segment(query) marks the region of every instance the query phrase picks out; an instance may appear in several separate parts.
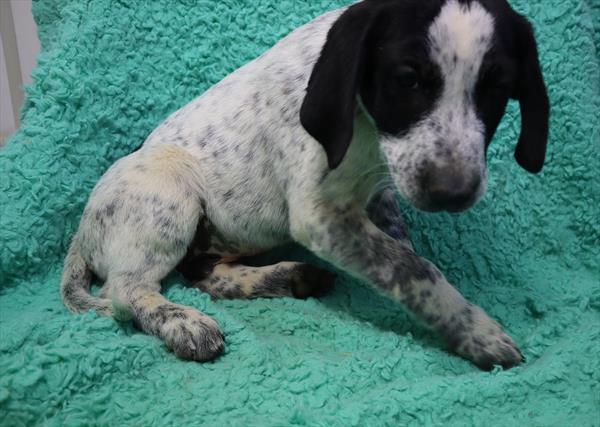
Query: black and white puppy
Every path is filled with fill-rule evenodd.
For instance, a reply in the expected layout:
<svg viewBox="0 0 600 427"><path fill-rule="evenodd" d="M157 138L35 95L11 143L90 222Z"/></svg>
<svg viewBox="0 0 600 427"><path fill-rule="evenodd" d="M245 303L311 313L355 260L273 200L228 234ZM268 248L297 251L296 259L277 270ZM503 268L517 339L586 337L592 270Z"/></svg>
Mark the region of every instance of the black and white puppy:
<svg viewBox="0 0 600 427"><path fill-rule="evenodd" d="M331 285L332 275L303 263L288 262L257 268L235 262L242 256L259 253L290 241L298 242L332 264L364 280L399 302L447 340L452 350L487 370L497 364L508 368L523 361L517 346L483 310L465 300L432 263L414 254L392 189L381 185L391 183L408 202L425 211L461 211L475 204L486 188L486 151L510 97L519 100L523 125L515 154L517 162L529 172L539 172L544 162L548 131L549 105L531 25L503 0L368 0L323 15L288 35L267 52L230 75L171 116L150 135L141 149L116 162L99 181L89 200L66 259L61 289L64 302L74 313L94 309L100 314L133 320L142 330L160 337L180 357L203 361L218 355L225 344L216 321L192 308L174 304L160 295L160 281L177 266L190 277L202 270L196 286L215 297L238 298L317 295ZM99 298L89 295L92 273L105 281Z"/></svg>

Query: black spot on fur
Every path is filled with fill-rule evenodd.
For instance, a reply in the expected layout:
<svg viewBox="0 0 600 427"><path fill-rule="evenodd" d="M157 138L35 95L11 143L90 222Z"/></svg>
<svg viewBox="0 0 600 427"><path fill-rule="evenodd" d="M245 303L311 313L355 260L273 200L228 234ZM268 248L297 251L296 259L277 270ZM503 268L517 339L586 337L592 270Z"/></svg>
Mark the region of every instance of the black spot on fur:
<svg viewBox="0 0 600 427"><path fill-rule="evenodd" d="M223 194L223 199L226 201L230 200L234 195L234 191L235 190L231 189L227 191Z"/></svg>

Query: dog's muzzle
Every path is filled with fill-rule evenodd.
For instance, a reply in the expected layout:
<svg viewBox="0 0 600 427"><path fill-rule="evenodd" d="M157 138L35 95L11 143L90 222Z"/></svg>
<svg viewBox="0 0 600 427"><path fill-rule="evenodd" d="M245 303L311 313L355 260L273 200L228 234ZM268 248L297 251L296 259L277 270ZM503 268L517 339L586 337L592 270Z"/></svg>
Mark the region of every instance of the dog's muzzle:
<svg viewBox="0 0 600 427"><path fill-rule="evenodd" d="M459 170L457 167L449 166L433 168L426 171L420 178L420 182L421 194L423 194L423 203L419 207L424 210L433 212L438 211L460 212L469 208L476 202L481 182L481 177L477 174Z"/></svg>

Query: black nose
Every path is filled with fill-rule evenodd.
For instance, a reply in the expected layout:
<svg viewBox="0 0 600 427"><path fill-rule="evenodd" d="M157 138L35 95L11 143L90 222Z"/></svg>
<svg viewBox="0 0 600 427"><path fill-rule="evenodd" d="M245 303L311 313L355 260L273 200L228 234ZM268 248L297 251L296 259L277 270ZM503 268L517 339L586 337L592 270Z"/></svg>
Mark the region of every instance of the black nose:
<svg viewBox="0 0 600 427"><path fill-rule="evenodd" d="M440 168L429 171L422 179L422 189L424 193L428 195L429 203L433 210L446 210L451 212L455 212L463 210L471 206L475 199L476 194L480 184L480 177L454 168Z"/></svg>

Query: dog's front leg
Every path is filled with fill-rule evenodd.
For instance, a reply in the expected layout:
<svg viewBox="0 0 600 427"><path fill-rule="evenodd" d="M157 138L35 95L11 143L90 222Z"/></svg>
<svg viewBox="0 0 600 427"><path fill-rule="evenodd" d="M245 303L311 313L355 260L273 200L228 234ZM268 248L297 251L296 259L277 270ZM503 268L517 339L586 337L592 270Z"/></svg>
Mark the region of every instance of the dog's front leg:
<svg viewBox="0 0 600 427"><path fill-rule="evenodd" d="M490 369L496 364L507 368L516 365L523 360L517 347L510 337L502 331L501 327L480 308L470 303L450 284L433 264L415 254L411 248L384 233L371 222L363 210L349 207L329 206L320 203L308 212L305 206L302 215L292 216L292 234L295 239L321 257L356 276L366 279L382 292L399 301L430 327L441 334L458 354L470 360L483 369Z"/></svg>
<svg viewBox="0 0 600 427"><path fill-rule="evenodd" d="M408 231L403 219L401 210L396 197L396 193L392 188L387 188L374 196L367 207L367 214L370 220L382 231L404 245L412 249L412 245Z"/></svg>

